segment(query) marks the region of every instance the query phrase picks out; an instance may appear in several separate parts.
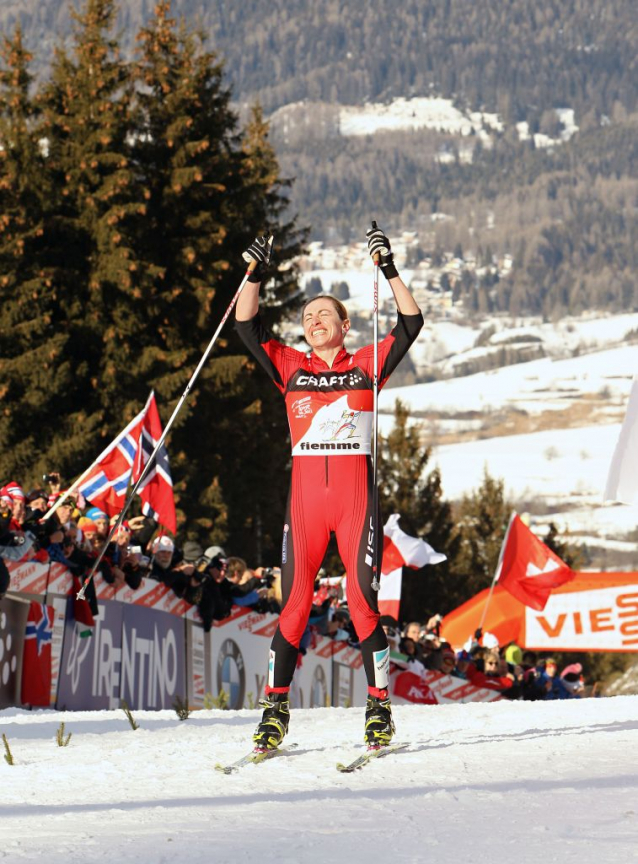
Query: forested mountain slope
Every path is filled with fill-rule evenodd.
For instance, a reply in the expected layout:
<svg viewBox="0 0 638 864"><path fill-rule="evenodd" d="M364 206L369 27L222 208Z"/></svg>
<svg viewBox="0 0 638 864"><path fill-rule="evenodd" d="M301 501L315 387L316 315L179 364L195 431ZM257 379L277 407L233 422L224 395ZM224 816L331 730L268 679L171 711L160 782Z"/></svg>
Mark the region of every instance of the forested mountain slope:
<svg viewBox="0 0 638 864"><path fill-rule="evenodd" d="M312 238L343 243L361 239L362 225L379 215L389 232L417 231L422 256L457 250L486 266L507 254L515 261L509 279L498 280L493 273L468 271L454 285L469 311L530 311L553 315L595 307L611 309L634 308L638 302L635 279L638 214L638 24L635 0L407 0L398 2L327 0L173 0L172 13L199 24L208 44L223 58L234 104L243 108L258 99L271 119L272 137L284 175L293 178L289 210L311 226ZM0 26L7 34L20 22L37 76L46 78L55 43L68 38L72 21L69 0L4 0L0 9ZM430 96L468 120L465 130L405 124L417 102ZM153 0L120 0L120 43L125 56L135 57L136 33L152 11ZM380 131L374 112L404 99L402 125ZM352 111L367 110L363 135L351 132Z"/></svg>
<svg viewBox="0 0 638 864"><path fill-rule="evenodd" d="M211 39L211 46L225 58L227 71L239 99L259 98L266 111L302 99L358 103L433 92L446 96L456 96L474 108L488 106L508 120L525 119L531 111L568 103L579 113L592 109L606 112L615 100L631 111L636 107L636 7L633 0L500 0L400 0L389 5L385 0L240 0L173 0L174 13L199 23ZM53 45L56 37L69 33L69 0L4 0L0 9L0 27L12 29L19 19L25 31L26 41L34 50L37 44ZM152 0L121 0L120 15L124 46L131 49L136 31L152 9Z"/></svg>

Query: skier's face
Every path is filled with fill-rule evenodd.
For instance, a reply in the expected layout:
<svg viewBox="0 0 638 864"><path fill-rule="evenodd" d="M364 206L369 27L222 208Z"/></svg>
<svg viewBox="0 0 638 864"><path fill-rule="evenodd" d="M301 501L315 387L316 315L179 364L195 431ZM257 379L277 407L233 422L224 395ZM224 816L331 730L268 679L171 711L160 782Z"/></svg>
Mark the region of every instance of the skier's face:
<svg viewBox="0 0 638 864"><path fill-rule="evenodd" d="M350 324L348 318L344 321L340 317L334 304L328 298L319 298L307 305L304 311L303 320L304 338L312 349L321 349L340 348Z"/></svg>

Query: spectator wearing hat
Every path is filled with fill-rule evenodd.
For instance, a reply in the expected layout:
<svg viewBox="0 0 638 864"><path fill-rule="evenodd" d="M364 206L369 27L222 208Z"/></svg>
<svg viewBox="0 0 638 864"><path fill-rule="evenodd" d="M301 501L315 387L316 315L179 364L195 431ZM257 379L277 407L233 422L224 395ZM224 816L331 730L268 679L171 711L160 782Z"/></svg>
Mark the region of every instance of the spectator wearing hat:
<svg viewBox="0 0 638 864"><path fill-rule="evenodd" d="M52 515L50 520L55 520L63 531L66 531L71 522L73 511L75 507L74 503L71 499L67 498L60 504ZM57 499L59 496L56 496L56 501Z"/></svg>
<svg viewBox="0 0 638 864"><path fill-rule="evenodd" d="M584 694L584 688L583 669L582 664L578 663L568 665L564 668L560 675L562 681L573 696L581 698Z"/></svg>
<svg viewBox="0 0 638 864"><path fill-rule="evenodd" d="M541 673L540 680L546 691L544 699L549 700L559 700L564 699L577 698L579 694L571 692L566 685L564 680L557 674L558 670L556 658L550 657L545 660L545 668L543 673Z"/></svg>
<svg viewBox="0 0 638 864"><path fill-rule="evenodd" d="M33 541L27 537L13 517L13 501L3 488L0 492L0 558L16 562L27 559L33 549ZM3 564L1 580L5 581Z"/></svg>
<svg viewBox="0 0 638 864"><path fill-rule="evenodd" d="M206 548L204 552L204 557L207 566L211 564L215 558L219 558L224 560L227 562L228 557L226 553L222 547L217 545L213 545Z"/></svg>
<svg viewBox="0 0 638 864"><path fill-rule="evenodd" d="M11 500L12 514L16 529L20 530L24 521L26 513L26 496L22 487L14 481L10 481L4 488L3 493Z"/></svg>
<svg viewBox="0 0 638 864"><path fill-rule="evenodd" d="M187 540L184 544L182 549L183 559L186 563L193 564L196 570L202 561L204 553L202 546L195 540Z"/></svg>
<svg viewBox="0 0 638 864"><path fill-rule="evenodd" d="M463 649L456 653L456 661L454 670L451 674L455 677L465 680L467 680L467 670L469 665L472 661L472 657L467 650Z"/></svg>
<svg viewBox="0 0 638 864"><path fill-rule="evenodd" d="M230 615L233 603L232 590L232 584L226 579L227 559L218 553L209 558L211 551L222 547L210 547L205 551L202 563L191 579L189 602L196 603L203 625L203 629L207 632L211 629L213 621L223 620Z"/></svg>
<svg viewBox="0 0 638 864"><path fill-rule="evenodd" d="M508 665L509 670L513 671L513 667L522 665L523 653L520 647L515 642L511 642L505 649L505 659Z"/></svg>
<svg viewBox="0 0 638 864"><path fill-rule="evenodd" d="M105 541L109 532L109 519L107 514L98 507L91 507L86 511L85 516L89 519L96 525L98 537Z"/></svg>
<svg viewBox="0 0 638 864"><path fill-rule="evenodd" d="M47 507L47 494L42 488L35 488L30 490L26 497L27 513L30 511L34 513L37 512L43 515L46 513Z"/></svg>
<svg viewBox="0 0 638 864"><path fill-rule="evenodd" d="M94 522L86 517L80 517L77 524L78 528L81 533L83 539L82 544L82 548L89 553L99 553L102 544L97 532L97 527Z"/></svg>
<svg viewBox="0 0 638 864"><path fill-rule="evenodd" d="M189 584L189 576L196 572L193 564L186 564L187 571L180 565L182 557L171 538L166 535L159 535L151 544L152 561L149 577L154 579L172 589L179 597L183 597Z"/></svg>
<svg viewBox="0 0 638 864"><path fill-rule="evenodd" d="M21 528L34 542L31 558L46 563L49 559L47 548L52 542L62 543L64 533L57 519L42 519L47 509L46 493L40 489L32 489L25 498L26 508ZM18 524L14 520L14 525Z"/></svg>

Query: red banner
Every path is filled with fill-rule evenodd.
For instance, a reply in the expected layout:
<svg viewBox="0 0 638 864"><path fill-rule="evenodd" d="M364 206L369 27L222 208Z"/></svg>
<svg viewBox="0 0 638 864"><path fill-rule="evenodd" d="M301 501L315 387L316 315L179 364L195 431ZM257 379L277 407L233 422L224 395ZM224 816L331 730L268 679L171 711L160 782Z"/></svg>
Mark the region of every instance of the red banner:
<svg viewBox="0 0 638 864"><path fill-rule="evenodd" d="M408 669L397 669L391 675L390 690L393 703L398 704L408 703L433 705L466 702L491 702L500 699L501 694L497 691L477 687L462 679L431 670L426 670L420 675L413 672Z"/></svg>

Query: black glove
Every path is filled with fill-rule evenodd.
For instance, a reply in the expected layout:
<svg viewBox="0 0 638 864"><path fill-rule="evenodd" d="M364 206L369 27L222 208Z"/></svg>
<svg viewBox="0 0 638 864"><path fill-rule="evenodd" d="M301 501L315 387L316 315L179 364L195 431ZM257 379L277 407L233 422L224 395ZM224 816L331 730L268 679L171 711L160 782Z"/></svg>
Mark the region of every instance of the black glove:
<svg viewBox="0 0 638 864"><path fill-rule="evenodd" d="M242 253L242 258L249 264L254 261L258 264L252 271L248 278L248 282L259 282L263 281L266 269L270 261L273 237L265 234L256 238L246 251Z"/></svg>
<svg viewBox="0 0 638 864"><path fill-rule="evenodd" d="M394 264L394 261L389 240L382 230L377 227L376 222L372 222L373 227L366 232L368 247L371 257L379 256L379 266L387 280L398 276L398 272Z"/></svg>

